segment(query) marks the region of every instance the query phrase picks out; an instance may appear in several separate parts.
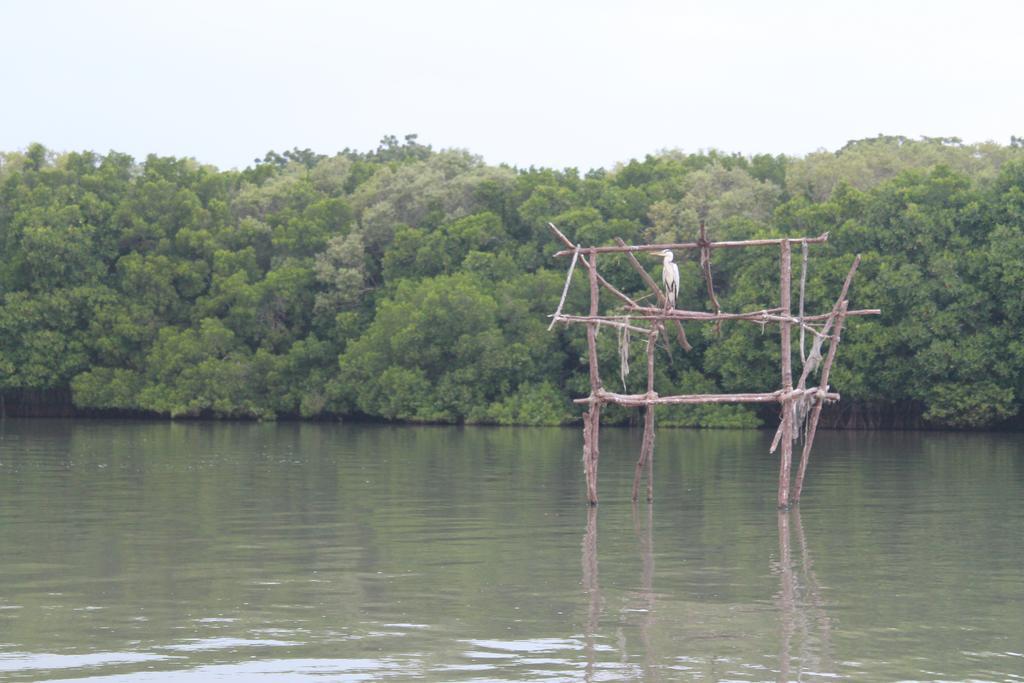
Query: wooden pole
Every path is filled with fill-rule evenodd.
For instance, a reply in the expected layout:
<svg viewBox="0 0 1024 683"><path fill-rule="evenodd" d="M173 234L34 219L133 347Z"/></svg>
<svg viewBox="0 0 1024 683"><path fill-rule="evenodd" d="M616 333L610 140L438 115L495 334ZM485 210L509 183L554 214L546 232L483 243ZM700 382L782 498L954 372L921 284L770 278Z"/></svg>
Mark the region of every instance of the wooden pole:
<svg viewBox="0 0 1024 683"><path fill-rule="evenodd" d="M841 308L844 308L844 303L847 302L847 295L854 276L859 266L861 259L861 255L857 254L850 268L842 286L841 291L830 313L826 315L826 323L822 330L822 334L828 334L832 325L835 324ZM863 314L876 315L882 312L878 309L871 309L866 311L850 311L846 310L843 317L855 314ZM802 370L798 386L803 387L811 370L810 366L805 366ZM808 316L802 320L819 318L822 316Z"/></svg>
<svg viewBox="0 0 1024 683"><path fill-rule="evenodd" d="M792 455L793 398L786 398L782 404L782 453L780 459L780 464L777 503L778 508L785 509L789 506L790 475ZM787 240L780 244L780 303L783 318L790 318L791 294L791 246ZM785 394L790 394L792 390L791 349L791 323L784 321L780 323L781 329L781 371L782 389Z"/></svg>
<svg viewBox="0 0 1024 683"><path fill-rule="evenodd" d="M803 322L805 311L805 297L806 281L808 265L808 245L806 241L801 242L802 257L799 300L799 319ZM801 324L800 333L800 355L802 364L806 364L805 333L807 329Z"/></svg>
<svg viewBox="0 0 1024 683"><path fill-rule="evenodd" d="M800 325L800 318L791 315L787 316L781 315L780 309L767 309L738 313L722 313L718 314L707 312L676 309L665 312L652 307L637 306L628 308L637 314L626 316L617 316L621 318L628 317L632 320L647 320L666 319L691 320L703 322L712 322L722 320L745 320L759 324L782 322L787 322L791 325ZM847 312L847 317L877 315L881 314L881 309L858 309ZM815 322L828 321L835 316L835 312L804 316L802 320ZM579 316L577 321L587 322L590 318L586 316ZM606 315L597 317L605 319ZM568 318L564 314L561 318Z"/></svg>
<svg viewBox="0 0 1024 683"><path fill-rule="evenodd" d="M601 325L625 329L635 332L646 334L649 332L649 328L632 325L625 321L630 320L630 316L578 316L559 313L557 316L552 315L553 321L569 323L588 323L595 322Z"/></svg>
<svg viewBox="0 0 1024 683"><path fill-rule="evenodd" d="M725 248L735 248L755 246L770 246L784 244L788 245L801 243L805 240L809 243L823 243L828 241L829 233L826 232L816 237L808 238L780 238L734 241L709 242L705 245L698 242L676 243L645 245L638 245L594 247L597 253L609 253L642 252L670 250L699 249L705 246L712 249ZM567 249L555 253L553 257L563 257L572 255L574 248L570 241Z"/></svg>
<svg viewBox="0 0 1024 683"><path fill-rule="evenodd" d="M598 505L597 482L598 463L600 450L599 443L601 405L597 400L590 402L590 407L584 418L584 462L587 484L587 497L590 505ZM587 333L589 373L592 397L596 397L601 388L596 342L598 322L588 322ZM590 316L598 316L599 298L597 263L597 256L594 248L589 248Z"/></svg>
<svg viewBox="0 0 1024 683"><path fill-rule="evenodd" d="M600 404L594 403L589 412L591 423L590 427L591 437L590 460L590 481L588 491L588 501L591 506L596 506L598 503L598 467L600 452L600 420L601 408Z"/></svg>
<svg viewBox="0 0 1024 683"><path fill-rule="evenodd" d="M577 246L572 260L570 264L560 300L548 329L549 332L560 318L575 267L579 254L580 248Z"/></svg>
<svg viewBox="0 0 1024 683"><path fill-rule="evenodd" d="M861 258L858 253L844 281L840 294L826 319L826 323L819 334L825 335L829 334L838 317L840 310L843 306L853 278L859 265ZM797 389L804 389L808 378L813 369L812 364L805 362L802 368L800 376L796 385ZM859 311L850 311L845 308L844 317L865 314L876 315L882 313L878 309ZM774 452L781 438L782 427L780 423L769 451ZM801 319L805 320L823 317L821 316L809 316ZM802 471L805 466L801 466Z"/></svg>
<svg viewBox="0 0 1024 683"><path fill-rule="evenodd" d="M645 411L644 429L639 458L636 464L632 493L632 501L637 502L639 487L645 463L648 468L648 491L647 498L648 502L653 501L653 451L655 434L654 433L654 404L646 404ZM654 385L654 353L658 333L656 329L650 332L647 344L647 397L655 398Z"/></svg>
<svg viewBox="0 0 1024 683"><path fill-rule="evenodd" d="M706 227L705 222L701 219L699 227L699 241L698 243L702 245L700 251L700 264L705 281L706 286L709 299L713 306L716 314L721 314L721 306L715 294L710 263L710 243L707 239ZM720 320L716 325L716 333L720 332L721 326Z"/></svg>
<svg viewBox="0 0 1024 683"><path fill-rule="evenodd" d="M655 434L654 430L655 422L654 405L650 405L645 409L649 415L649 422L650 426L648 447L647 470L647 499L648 503L653 502L653 467L654 445ZM647 419L645 414L645 420Z"/></svg>
<svg viewBox="0 0 1024 683"><path fill-rule="evenodd" d="M646 394L621 394L600 389L595 395L586 398L574 399L575 404L588 404L596 402L609 403L630 407L640 407L650 405L759 403L769 403L782 402L808 395L821 398L826 401L837 401L842 397L835 393L822 393L817 387L803 390L794 389L788 393L781 389L770 393L724 394L703 394L650 397Z"/></svg>
<svg viewBox="0 0 1024 683"><path fill-rule="evenodd" d="M804 442L801 460L795 484L793 495L793 503L799 502L807 466L816 431L817 425L824 402L818 401L813 406ZM838 345L840 341L841 330L844 323L848 301L842 301L830 340L829 350L822 368L821 379L819 386L819 390L827 390L830 370L836 355Z"/></svg>

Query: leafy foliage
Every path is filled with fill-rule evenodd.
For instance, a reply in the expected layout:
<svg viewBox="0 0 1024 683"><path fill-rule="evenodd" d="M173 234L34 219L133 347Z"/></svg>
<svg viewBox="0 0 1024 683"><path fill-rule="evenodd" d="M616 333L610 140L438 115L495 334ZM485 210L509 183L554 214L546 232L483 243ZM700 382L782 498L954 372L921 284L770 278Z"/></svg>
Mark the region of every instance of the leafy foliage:
<svg viewBox="0 0 1024 683"><path fill-rule="evenodd" d="M883 317L850 321L833 380L846 405L889 410L912 405L917 417L939 427L978 428L999 424L1020 413L1024 378L1024 147L962 144L959 140L882 137L852 142L836 153L817 152L804 158L667 152L582 176L575 170L497 168L462 150L435 151L412 136L388 137L371 153L346 150L331 157L300 149L269 153L244 171L223 171L186 159L150 156L140 163L123 154L54 153L39 145L0 156L0 393L71 391L76 406L100 410L147 411L171 416L276 417L360 416L429 422L560 424L577 419L570 398L587 393L586 345L580 329L545 329L562 289L566 262L549 258L557 246L543 226L551 220L581 243L692 240L702 219L715 240L832 233L827 246L814 247L807 287L807 310L827 311L855 252L864 256L852 296L856 307L882 307ZM690 324L693 352L658 359L656 386L661 393L766 390L777 384L778 336L738 322L718 332ZM746 250L714 253L717 296L728 311L772 306L778 287L775 253ZM760 416L745 406L680 406L659 413L662 425L756 426ZM707 297L696 259L680 253L681 307L705 310ZM643 297L646 288L622 259L602 258L601 271L625 291ZM598 342L605 384L619 383L616 335L603 331ZM633 339L629 391L646 387L643 341ZM585 278L576 276L565 307L569 311L587 310ZM611 421L636 419L628 410L609 410Z"/></svg>

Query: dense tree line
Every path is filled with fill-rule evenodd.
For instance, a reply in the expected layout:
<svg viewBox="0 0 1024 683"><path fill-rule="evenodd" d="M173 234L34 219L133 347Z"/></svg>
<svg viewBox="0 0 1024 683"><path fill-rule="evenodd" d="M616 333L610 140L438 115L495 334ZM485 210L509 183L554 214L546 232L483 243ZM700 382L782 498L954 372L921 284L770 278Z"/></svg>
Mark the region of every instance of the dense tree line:
<svg viewBox="0 0 1024 683"><path fill-rule="evenodd" d="M577 419L570 398L587 393L584 335L577 329L545 330L561 290L567 263L550 257L560 247L546 231L550 220L581 243L693 240L699 219L706 221L713 240L832 233L827 245L812 248L807 307L826 311L855 253L864 255L852 296L857 307L882 307L884 316L851 323L833 380L845 399L835 418L852 425L890 424L982 427L1002 424L1019 414L1024 388L1024 152L1016 138L1008 145L965 145L955 139L871 138L801 158L666 152L586 174L571 170L497 168L462 150L437 151L409 136L385 138L377 150L324 156L305 149L269 154L244 170L221 171L190 159L150 156L140 163L122 153L54 153L39 145L0 155L0 395L7 406L66 396L80 409L148 412L171 416L274 417L359 416L429 422L556 424ZM657 364L660 392L763 390L777 385L777 336L737 322L721 329L689 325L692 353L677 350ZM777 291L777 254L772 250L742 250L713 256L718 297L729 311L771 305ZM663 424L750 427L764 417L748 407L666 408ZM679 307L707 308L699 264L683 257ZM625 290L642 297L645 288L626 263L607 258L601 269ZM618 382L618 341L608 330L599 337L606 383ZM588 297L584 278L576 277L566 308L583 311ZM630 390L644 386L643 347L636 343Z"/></svg>

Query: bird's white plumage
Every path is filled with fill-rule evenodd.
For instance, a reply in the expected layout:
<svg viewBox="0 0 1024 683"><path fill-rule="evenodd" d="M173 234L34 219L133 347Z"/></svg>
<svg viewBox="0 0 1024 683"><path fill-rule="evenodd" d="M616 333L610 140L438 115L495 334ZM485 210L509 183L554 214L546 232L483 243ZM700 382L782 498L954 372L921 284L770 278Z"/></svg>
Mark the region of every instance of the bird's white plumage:
<svg viewBox="0 0 1024 683"><path fill-rule="evenodd" d="M669 250L665 250L660 252L654 252L663 257L663 262L662 279L667 300L667 308L674 309L675 307L679 284L679 273L678 266L673 262L674 256L673 252Z"/></svg>

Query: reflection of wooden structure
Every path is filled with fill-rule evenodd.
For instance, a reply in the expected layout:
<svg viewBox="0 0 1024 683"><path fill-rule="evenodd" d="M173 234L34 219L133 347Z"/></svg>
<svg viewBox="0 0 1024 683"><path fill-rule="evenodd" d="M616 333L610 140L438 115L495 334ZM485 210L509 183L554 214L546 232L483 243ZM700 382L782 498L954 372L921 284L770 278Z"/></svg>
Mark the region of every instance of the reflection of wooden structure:
<svg viewBox="0 0 1024 683"><path fill-rule="evenodd" d="M593 681L597 672L596 639L602 608L603 599L599 583L597 541L598 537L596 509L590 508L588 513L586 530L581 543L582 585L588 597L588 607L584 630L584 649L586 656L586 663L584 667L584 680L588 682Z"/></svg>
<svg viewBox="0 0 1024 683"><path fill-rule="evenodd" d="M601 406L608 404L645 408L644 432L633 484L633 501L637 498L642 471L647 468L647 499L652 500L654 428L654 410L657 405L725 403L780 403L782 415L772 450L782 441L777 502L781 509L798 502L822 405L839 400L839 394L829 392L828 380L845 319L850 316L877 314L878 310L848 310L847 293L861 258L856 257L831 312L821 315L803 315L803 289L806 277L807 245L826 242L829 234L811 238L783 238L725 242L708 242L703 224L697 242L651 245L628 245L617 239L618 246L586 247L575 245L551 223L550 229L568 249L556 253L555 257L572 257L566 284L552 322L587 324L590 396L575 401L589 406L584 415L584 465L588 501L593 505L598 502L597 481ZM690 350L681 322L686 321L714 322L717 326L728 320L742 320L761 324L776 323L780 324L781 388L772 392L733 394L701 394L660 396L654 389L654 353L659 333L666 333L666 324L672 325L681 347ZM780 302L777 308L741 313L723 313L715 295L711 270L711 254L714 249L775 246L780 250ZM634 253L667 250L699 250L701 269L714 312L681 310L667 307L663 292L635 257ZM646 334L647 391L641 394L620 394L605 390L600 377L596 340L599 326L615 327L626 333ZM598 254L624 254L659 301L659 306L644 306L612 285L598 271ZM588 315L569 315L561 312L577 261L588 270L590 296ZM802 342L806 332L813 338L811 353L804 356L801 342L802 372L795 387L793 383L791 330L795 325L800 329ZM794 244L801 245L803 257L799 313L795 317L791 309L792 267L791 249ZM621 302L625 312L615 315L600 314L599 293L603 287ZM793 442L803 430L805 434L802 457L791 496L790 487ZM821 376L817 386L806 387L809 377L822 360L821 349L826 339L829 343L827 355L820 364ZM805 419L804 429L798 428Z"/></svg>
<svg viewBox="0 0 1024 683"><path fill-rule="evenodd" d="M799 508L788 511L779 511L778 517L779 552L777 570L780 581L780 590L777 596L777 603L780 611L779 666L779 680L786 681L801 678L791 673L793 641L795 637L799 644L798 659L802 673L808 671L825 672L834 669L831 638L832 622L824 607L824 602L808 548ZM798 542L801 567L797 571L791 548L790 527L791 516ZM818 647L817 652L809 646L812 639L817 641Z"/></svg>

